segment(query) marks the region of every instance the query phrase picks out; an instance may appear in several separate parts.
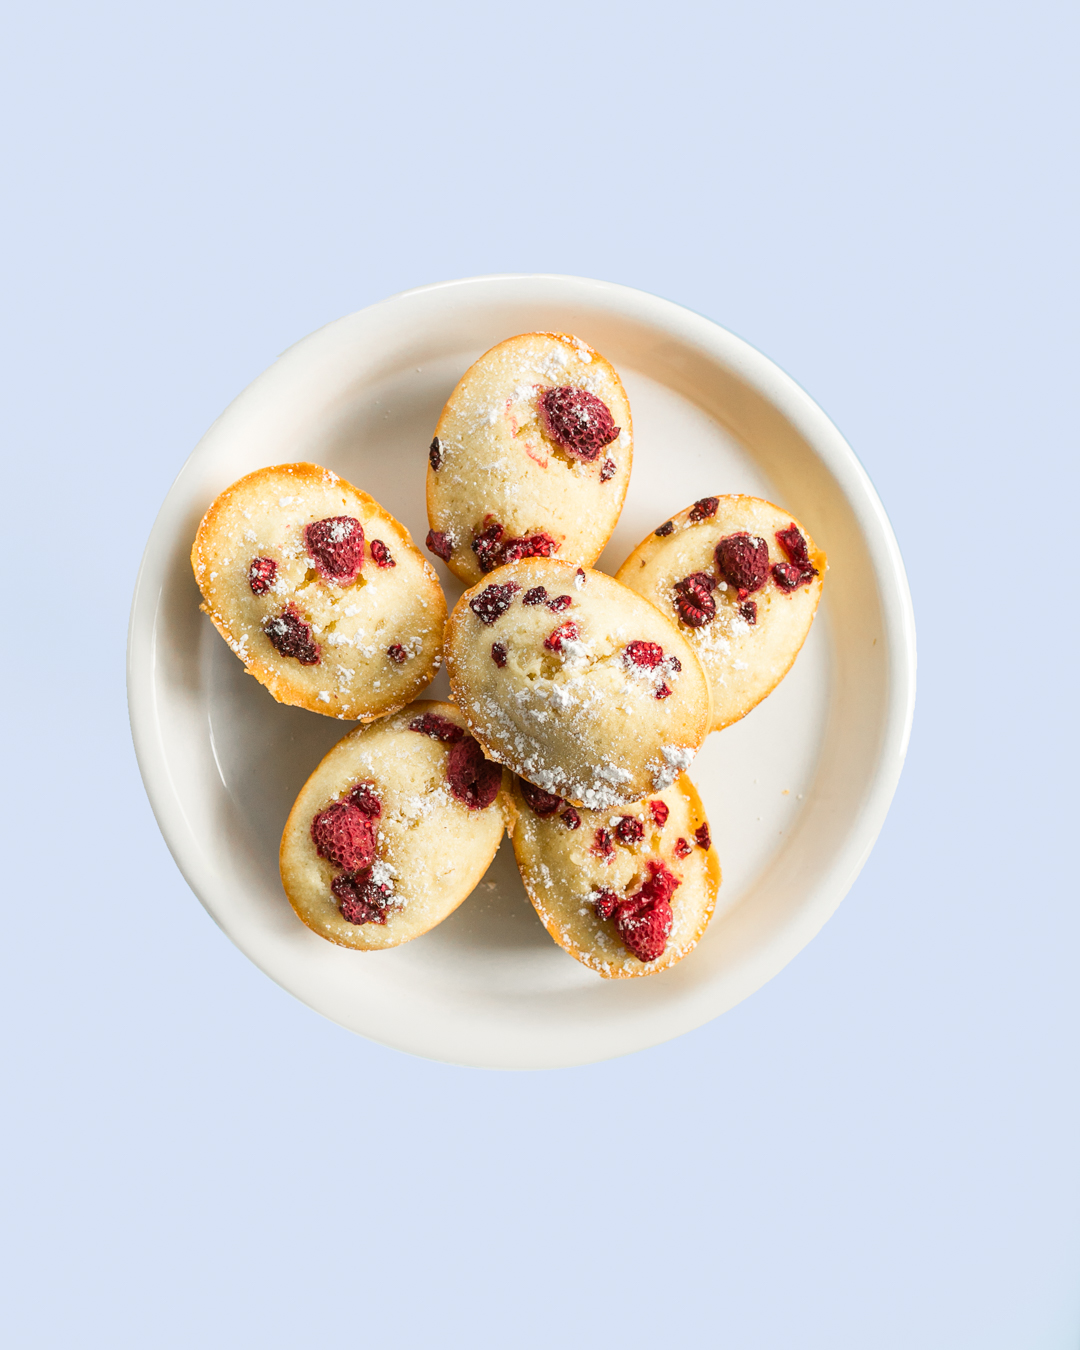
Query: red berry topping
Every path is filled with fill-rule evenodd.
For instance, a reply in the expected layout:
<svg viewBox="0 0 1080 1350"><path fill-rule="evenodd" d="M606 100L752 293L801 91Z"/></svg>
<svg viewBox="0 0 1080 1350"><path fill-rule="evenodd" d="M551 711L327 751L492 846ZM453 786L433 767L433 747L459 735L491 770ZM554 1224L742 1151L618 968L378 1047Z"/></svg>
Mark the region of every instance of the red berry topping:
<svg viewBox="0 0 1080 1350"><path fill-rule="evenodd" d="M768 578L769 570L768 546L765 541L744 531L722 538L716 546L715 555L717 568L721 576L727 583L736 587L741 599L760 588Z"/></svg>
<svg viewBox="0 0 1080 1350"><path fill-rule="evenodd" d="M605 459L601 468L600 477L600 482L607 482L615 475L617 468L615 461L609 457Z"/></svg>
<svg viewBox="0 0 1080 1350"><path fill-rule="evenodd" d="M529 807L537 816L547 817L556 813L563 804L563 798L548 792L523 780L519 780L522 794Z"/></svg>
<svg viewBox="0 0 1080 1350"><path fill-rule="evenodd" d="M649 802L649 808L655 823L661 829L666 823L669 816L669 808L667 804L660 800L654 800Z"/></svg>
<svg viewBox="0 0 1080 1350"><path fill-rule="evenodd" d="M473 737L467 737L452 747L447 764L447 778L452 795L472 810L485 809L495 801L501 787L502 773L500 766L486 759L478 742Z"/></svg>
<svg viewBox="0 0 1080 1350"><path fill-rule="evenodd" d="M558 551L559 545L553 538L543 531L530 536L511 538L502 543L499 550L499 564L507 564L534 557L548 558Z"/></svg>
<svg viewBox="0 0 1080 1350"><path fill-rule="evenodd" d="M752 600L747 600L737 606L737 612L744 621L751 626L756 625L757 619L757 603Z"/></svg>
<svg viewBox="0 0 1080 1350"><path fill-rule="evenodd" d="M304 529L305 547L315 563L317 571L324 580L340 585L351 584L362 569L364 556L364 533L362 525L355 518L339 516L313 522Z"/></svg>
<svg viewBox="0 0 1080 1350"><path fill-rule="evenodd" d="M408 654L402 645L394 643L387 650L388 657L396 664L403 664L408 658Z"/></svg>
<svg viewBox="0 0 1080 1350"><path fill-rule="evenodd" d="M493 521L475 535L471 546L482 572L486 574L499 565L499 543L504 532L502 524Z"/></svg>
<svg viewBox="0 0 1080 1350"><path fill-rule="evenodd" d="M708 824L704 822L694 834L694 838L699 847L707 851L711 845L711 838Z"/></svg>
<svg viewBox="0 0 1080 1350"><path fill-rule="evenodd" d="M560 818L568 829L575 830L579 828L581 824L581 818L579 812L574 808L568 806L562 813Z"/></svg>
<svg viewBox="0 0 1080 1350"><path fill-rule="evenodd" d="M392 556L388 547L383 541L375 539L370 542L371 555L379 568L390 568L396 566L396 562Z"/></svg>
<svg viewBox="0 0 1080 1350"><path fill-rule="evenodd" d="M311 826L311 836L319 855L345 871L354 872L370 867L375 857L375 826L372 820L350 800L335 803L314 817Z"/></svg>
<svg viewBox="0 0 1080 1350"><path fill-rule="evenodd" d="M391 904L391 891L388 885L373 881L369 871L362 876L341 875L335 878L331 884L331 890L338 903L340 912L347 922L357 925L369 923L385 924Z"/></svg>
<svg viewBox="0 0 1080 1350"><path fill-rule="evenodd" d="M569 595L561 595L549 601L547 607L553 612L559 613L571 606L573 602Z"/></svg>
<svg viewBox="0 0 1080 1350"><path fill-rule="evenodd" d="M277 562L270 558L254 558L251 563L249 569L249 583L251 591L256 595L265 595L275 583L277 575Z"/></svg>
<svg viewBox="0 0 1080 1350"><path fill-rule="evenodd" d="M620 428L615 425L609 409L600 399L588 391L574 387L558 387L544 390L538 401L538 409L545 432L566 452L586 462L591 462L597 459L602 449L619 435Z"/></svg>
<svg viewBox="0 0 1080 1350"><path fill-rule="evenodd" d="M448 562L453 554L454 541L449 534L433 530L429 530L426 540L426 546L430 552L444 561Z"/></svg>
<svg viewBox="0 0 1080 1350"><path fill-rule="evenodd" d="M709 574L699 572L692 574L675 584L676 597L675 606L681 620L689 626L695 628L707 625L715 618L716 604L711 593L715 583Z"/></svg>
<svg viewBox="0 0 1080 1350"><path fill-rule="evenodd" d="M656 643L639 640L634 640L627 644L623 654L624 663L649 668L654 668L660 664L664 657L663 647Z"/></svg>
<svg viewBox="0 0 1080 1350"><path fill-rule="evenodd" d="M640 841L644 835L644 828L640 820L632 816L623 816L616 828L616 833L620 841L626 845L630 845Z"/></svg>
<svg viewBox="0 0 1080 1350"><path fill-rule="evenodd" d="M615 855L614 839L610 831L604 828L599 828L595 831L593 846L591 851L606 862L610 863Z"/></svg>
<svg viewBox="0 0 1080 1350"><path fill-rule="evenodd" d="M652 962L662 956L673 922L673 914L670 902L675 890L682 883L661 862L649 861L648 866L649 875L639 891L616 906L614 912L616 928L624 944L643 962Z"/></svg>
<svg viewBox="0 0 1080 1350"><path fill-rule="evenodd" d="M719 501L718 497L713 496L699 499L692 507L689 513L689 521L696 523L714 516L717 510Z"/></svg>
<svg viewBox="0 0 1080 1350"><path fill-rule="evenodd" d="M776 532L776 538L789 561L800 567L807 568L811 566L806 540L795 523L791 522L787 528Z"/></svg>
<svg viewBox="0 0 1080 1350"><path fill-rule="evenodd" d="M677 839L674 848L674 855L679 858L684 858L692 852L692 847L685 838L681 837Z"/></svg>
<svg viewBox="0 0 1080 1350"><path fill-rule="evenodd" d="M543 604L547 602L547 590L542 586L537 586L527 591L523 597L523 604L532 606L533 605Z"/></svg>
<svg viewBox="0 0 1080 1350"><path fill-rule="evenodd" d="M594 907L597 917L604 921L611 918L619 902L618 896L610 890L603 890L594 901Z"/></svg>
<svg viewBox="0 0 1080 1350"><path fill-rule="evenodd" d="M786 592L791 592L810 582L818 574L818 570L810 562L806 540L793 521L788 528L776 533L777 540L790 560L788 563L780 563L773 566L772 573L777 585Z"/></svg>
<svg viewBox="0 0 1080 1350"><path fill-rule="evenodd" d="M349 793L348 800L368 818L375 820L381 816L382 810L381 801L369 784L358 784Z"/></svg>
<svg viewBox="0 0 1080 1350"><path fill-rule="evenodd" d="M313 641L311 628L294 606L289 605L277 616L264 622L263 629L269 641L281 655L296 659L303 665L318 665L321 660L320 648Z"/></svg>
<svg viewBox="0 0 1080 1350"><path fill-rule="evenodd" d="M666 683L662 683L656 690L654 696L656 699L661 700L670 696L672 692L670 688Z"/></svg>
<svg viewBox="0 0 1080 1350"><path fill-rule="evenodd" d="M425 734L444 743L453 743L460 742L466 734L465 730L448 719L433 713L425 713L410 722L409 729L415 732Z"/></svg>
<svg viewBox="0 0 1080 1350"><path fill-rule="evenodd" d="M658 537L666 537L673 533L675 528L673 520L668 520L660 526L654 531L654 535Z"/></svg>
<svg viewBox="0 0 1080 1350"><path fill-rule="evenodd" d="M514 595L519 589L518 583L511 582L504 584L491 584L469 602L469 607L485 625L492 625L509 609Z"/></svg>
<svg viewBox="0 0 1080 1350"><path fill-rule="evenodd" d="M432 441L429 450L429 461L433 470L438 472L442 463L442 447L439 439L436 435Z"/></svg>
<svg viewBox="0 0 1080 1350"><path fill-rule="evenodd" d="M555 652L561 652L565 642L580 641L580 631L575 621L567 621L555 628L544 642L545 648Z"/></svg>
<svg viewBox="0 0 1080 1350"><path fill-rule="evenodd" d="M492 644L491 651L491 655L494 662L499 669L504 668L507 663L507 648L505 644L497 642Z"/></svg>
<svg viewBox="0 0 1080 1350"><path fill-rule="evenodd" d="M524 558L537 557L549 557L558 550L559 544L546 533L542 532L529 536L515 537L503 540L503 526L497 522L491 522L474 537L472 547L482 572L486 574L498 566L519 561Z"/></svg>
<svg viewBox="0 0 1080 1350"><path fill-rule="evenodd" d="M794 564L786 563L778 563L773 566L772 575L778 587L785 592L793 592L801 586L810 582L816 574L816 569L803 569Z"/></svg>

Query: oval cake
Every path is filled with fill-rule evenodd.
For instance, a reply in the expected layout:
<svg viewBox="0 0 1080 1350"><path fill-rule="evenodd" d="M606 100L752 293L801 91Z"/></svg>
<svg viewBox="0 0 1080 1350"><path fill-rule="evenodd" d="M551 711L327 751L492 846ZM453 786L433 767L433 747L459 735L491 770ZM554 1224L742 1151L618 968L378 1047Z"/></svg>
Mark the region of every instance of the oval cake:
<svg viewBox="0 0 1080 1350"><path fill-rule="evenodd" d="M434 570L412 543L409 532L369 496L325 468L299 462L260 469L235 483L216 498L199 527L191 558L206 613L246 668L278 701L343 719L368 721L408 704L432 680L439 666L447 605Z"/></svg>

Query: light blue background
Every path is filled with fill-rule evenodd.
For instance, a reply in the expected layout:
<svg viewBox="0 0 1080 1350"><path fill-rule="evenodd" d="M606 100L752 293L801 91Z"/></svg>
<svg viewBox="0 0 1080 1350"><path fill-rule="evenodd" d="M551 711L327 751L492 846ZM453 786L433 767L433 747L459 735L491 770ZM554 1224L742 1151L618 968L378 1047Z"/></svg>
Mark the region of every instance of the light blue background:
<svg viewBox="0 0 1080 1350"><path fill-rule="evenodd" d="M6 858L2 983L7 1052L2 1148L10 1184L1 1320L16 1347L731 1347L735 1350L1057 1350L1080 1345L1080 1237L1075 714L1080 525L1076 496L1076 29L1064 4L416 5L30 5L8 18L5 40L5 502ZM282 349L321 324L403 288L451 277L511 270L564 272L625 282L699 309L767 352L822 403L863 458L891 514L909 569L920 633L920 697L908 766L878 847L847 900L819 937L771 984L719 1021L662 1048L592 1068L524 1075L469 1071L413 1060L358 1040L291 1000L232 948L186 889L156 831L130 749L123 690L124 629L136 568L159 502L206 425Z"/></svg>

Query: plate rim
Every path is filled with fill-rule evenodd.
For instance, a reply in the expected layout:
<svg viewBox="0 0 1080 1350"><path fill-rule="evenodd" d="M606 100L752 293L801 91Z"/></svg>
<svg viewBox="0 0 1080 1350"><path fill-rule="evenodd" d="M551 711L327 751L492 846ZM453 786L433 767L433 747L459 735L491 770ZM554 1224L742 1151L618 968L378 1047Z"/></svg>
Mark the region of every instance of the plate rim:
<svg viewBox="0 0 1080 1350"><path fill-rule="evenodd" d="M232 400L198 440L173 480L151 527L135 581L127 636L127 690L130 728L138 766L157 825L181 875L211 918L254 965L289 993L330 1020L371 1041L436 1061L491 1068L541 1068L596 1062L662 1043L720 1016L776 976L824 926L856 880L882 828L904 764L914 715L917 657L913 604L900 549L888 515L866 470L835 424L797 381L751 344L701 313L663 297L618 283L557 273L496 273L435 282L403 290L320 326L285 349ZM633 310L635 319L658 326L704 349L775 408L807 442L843 490L874 563L887 649L887 683L879 742L871 781L858 811L813 893L817 902L766 941L722 1005L676 1030L666 1028L622 1050L558 1055L525 1063L497 1063L489 1056L449 1055L359 1029L299 993L249 950L204 897L199 841L189 828L161 740L154 675L154 623L173 538L161 534L186 469L228 413L297 349L336 325L353 323L419 296L483 286L543 285L547 283L586 289L590 301L613 311Z"/></svg>

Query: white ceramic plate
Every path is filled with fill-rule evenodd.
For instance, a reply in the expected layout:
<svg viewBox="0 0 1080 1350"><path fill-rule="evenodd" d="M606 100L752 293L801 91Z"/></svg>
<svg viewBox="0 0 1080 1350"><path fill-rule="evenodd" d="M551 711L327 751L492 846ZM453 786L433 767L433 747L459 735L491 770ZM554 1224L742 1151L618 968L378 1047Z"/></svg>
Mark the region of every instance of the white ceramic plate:
<svg viewBox="0 0 1080 1350"><path fill-rule="evenodd" d="M254 963L308 1005L363 1036L427 1057L487 1067L530 1068L588 1063L662 1042L712 1019L763 985L815 935L853 883L882 825L906 751L914 698L914 625L902 561L884 510L853 452L811 398L765 357L714 323L665 300L618 285L560 276L496 276L446 283L401 294L322 328L286 352L225 411L198 445L175 482L153 527L136 587L129 636L129 704L136 751L152 807L177 864L209 913ZM276 861L280 834L295 795L324 752L349 728L331 719L277 704L243 669L202 614L187 555L200 518L219 490L259 466L303 459L325 465L374 496L423 541L426 450L441 407L462 372L482 352L506 336L533 330L573 331L600 350L621 371L634 412L635 466L623 516L599 566L612 573L647 532L701 495L737 492L766 496L797 515L828 554L831 565L818 618L794 669L773 695L739 724L710 738L690 770L707 807L724 874L715 918L697 951L671 970L648 979L605 982L553 945L527 901L506 841L481 886L450 919L417 941L380 954L345 951L315 936L295 918L280 885ZM462 588L443 572L451 605ZM445 675L429 691L445 698Z"/></svg>

